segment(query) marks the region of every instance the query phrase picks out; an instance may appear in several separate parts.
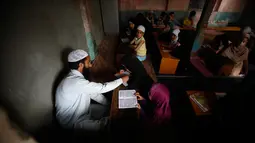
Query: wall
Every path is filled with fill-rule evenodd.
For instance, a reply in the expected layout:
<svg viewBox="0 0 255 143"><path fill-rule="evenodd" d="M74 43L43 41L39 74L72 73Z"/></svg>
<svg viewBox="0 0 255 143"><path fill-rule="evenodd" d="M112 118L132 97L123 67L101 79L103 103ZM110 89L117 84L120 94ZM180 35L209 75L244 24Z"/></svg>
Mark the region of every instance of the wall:
<svg viewBox="0 0 255 143"><path fill-rule="evenodd" d="M118 34L119 32L119 17L118 0L100 0L102 12L103 21L103 25L105 34Z"/></svg>
<svg viewBox="0 0 255 143"><path fill-rule="evenodd" d="M244 7L246 4L246 0L222 0L222 1L217 11L213 12L210 18L210 20L215 20L219 21L223 20L227 20L231 23L238 23L239 25L238 20L240 19L242 11L243 11Z"/></svg>
<svg viewBox="0 0 255 143"><path fill-rule="evenodd" d="M92 60L94 60L96 55L97 48L101 42L104 36L104 32L103 29L101 11L100 4L100 0L80 0L80 5L84 27L86 38L90 56Z"/></svg>
<svg viewBox="0 0 255 143"><path fill-rule="evenodd" d="M87 0L88 14L90 21L91 26L92 34L96 42L97 47L101 42L103 40L104 34L101 12L100 4L100 0Z"/></svg>
<svg viewBox="0 0 255 143"><path fill-rule="evenodd" d="M251 29L255 29L255 19L251 17L255 16L254 15L255 11L254 4L255 6L255 1L253 0L247 0L247 4L246 5L239 21L240 21L242 27L243 26L249 26L253 28Z"/></svg>
<svg viewBox="0 0 255 143"><path fill-rule="evenodd" d="M156 5L152 2L150 2L155 0L119 0L120 6L120 23L121 29L122 27L127 26L128 18L136 16L139 12L144 13L153 10L158 17L162 11L166 11L169 13L170 11L174 11L177 20L182 21L183 18L187 16L191 10L197 10L197 14L196 18L198 22L199 19L201 14L201 9L193 6L196 6L201 7L199 6L203 5L198 3L203 3L203 0L198 1L196 0L168 0L168 4L166 0L157 0L158 4ZM210 18L210 21L219 20L224 20L228 19L230 23L236 23L239 19L244 6L245 0L222 0L221 4L217 10L213 12ZM142 7L142 9L140 5L144 5Z"/></svg>
<svg viewBox="0 0 255 143"><path fill-rule="evenodd" d="M26 0L13 2L9 0L7 4L1 1L1 21L0 62L1 69L0 78L0 102L6 106L11 116L18 121L25 128L30 131L34 131L45 125L50 124L52 120L53 103L52 99L53 85L62 67L62 63L61 54L67 47L76 48L87 50L83 24L79 4L72 0L36 0L32 1Z"/></svg>

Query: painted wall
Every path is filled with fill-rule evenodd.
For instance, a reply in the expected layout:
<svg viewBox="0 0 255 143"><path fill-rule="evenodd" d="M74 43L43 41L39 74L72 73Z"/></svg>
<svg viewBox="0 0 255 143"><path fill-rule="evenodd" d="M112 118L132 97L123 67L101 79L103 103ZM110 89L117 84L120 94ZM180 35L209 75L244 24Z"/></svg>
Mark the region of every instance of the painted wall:
<svg viewBox="0 0 255 143"><path fill-rule="evenodd" d="M97 46L98 45L101 43L101 42L104 36L103 26L102 24L102 20L100 4L100 0L87 0L88 14L90 21L91 28L92 34L95 40Z"/></svg>
<svg viewBox="0 0 255 143"><path fill-rule="evenodd" d="M97 53L96 53L98 48L97 48L103 39L104 35L103 27L102 22L101 10L100 5L100 0L81 0L80 3L81 12L84 25L85 34L86 36L87 44L89 51L90 56L92 60L94 60Z"/></svg>
<svg viewBox="0 0 255 143"><path fill-rule="evenodd" d="M9 1L5 3L1 0L1 20L0 59L1 72L0 75L0 102L6 106L11 116L18 121L22 127L32 131L34 131L45 125L51 124L52 120L53 102L53 86L57 76L62 68L63 64L61 55L65 51L67 47L76 48L87 50L83 24L79 4L72 0L43 0L45 1L36 0L32 1L26 0L21 1L17 0L13 3Z"/></svg>
<svg viewBox="0 0 255 143"><path fill-rule="evenodd" d="M118 34L119 32L119 11L118 6L119 8L118 1L119 0L99 0L101 1L101 5L103 21L103 25L105 34Z"/></svg>
<svg viewBox="0 0 255 143"><path fill-rule="evenodd" d="M197 14L196 18L198 22L199 19L201 14L201 9L193 9L189 6L191 1L197 2L194 0L169 0L167 10L166 9L166 0L158 0L158 4L156 6L152 1L154 0L119 0L120 8L120 24L121 28L122 28L127 25L128 19L135 16L139 13L143 13L147 12L151 10L155 10L156 15L159 16L161 12L166 10L168 13L172 11L176 12L176 19L180 21L189 14L189 11L193 10L197 10ZM220 5L218 10L213 12L210 18L210 21L226 20L227 18L229 21L229 23L236 23L239 19L244 6L246 0L222 0L221 5ZM142 6L139 5L144 5Z"/></svg>

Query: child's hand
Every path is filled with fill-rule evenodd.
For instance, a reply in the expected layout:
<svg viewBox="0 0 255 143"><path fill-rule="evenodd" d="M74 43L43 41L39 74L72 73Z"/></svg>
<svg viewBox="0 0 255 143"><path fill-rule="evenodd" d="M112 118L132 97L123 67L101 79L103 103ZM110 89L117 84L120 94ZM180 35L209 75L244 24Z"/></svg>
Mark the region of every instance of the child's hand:
<svg viewBox="0 0 255 143"><path fill-rule="evenodd" d="M139 94L141 93L136 92L135 95L137 96L137 100L146 100Z"/></svg>
<svg viewBox="0 0 255 143"><path fill-rule="evenodd" d="M137 108L140 109L141 109L141 107L139 103L137 103Z"/></svg>

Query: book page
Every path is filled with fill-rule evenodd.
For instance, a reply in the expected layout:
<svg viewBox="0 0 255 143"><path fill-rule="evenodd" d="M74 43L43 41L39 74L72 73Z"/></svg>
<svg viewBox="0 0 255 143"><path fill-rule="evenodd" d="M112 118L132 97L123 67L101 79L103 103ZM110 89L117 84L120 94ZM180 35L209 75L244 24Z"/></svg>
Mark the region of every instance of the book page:
<svg viewBox="0 0 255 143"><path fill-rule="evenodd" d="M119 93L119 103L118 105L119 109L135 108L137 108L137 97L135 95L136 91L134 90L120 90Z"/></svg>

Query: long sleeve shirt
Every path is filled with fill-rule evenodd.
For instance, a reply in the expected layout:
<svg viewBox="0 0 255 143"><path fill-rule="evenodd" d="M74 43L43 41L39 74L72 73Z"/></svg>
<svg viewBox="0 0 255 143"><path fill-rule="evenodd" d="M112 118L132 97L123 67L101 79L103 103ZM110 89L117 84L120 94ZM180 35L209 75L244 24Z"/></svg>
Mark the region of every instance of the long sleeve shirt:
<svg viewBox="0 0 255 143"><path fill-rule="evenodd" d="M71 70L67 77L60 83L57 89L56 94L56 115L57 119L59 122L63 127L72 128L76 121L80 118L85 118L90 119L89 108L91 99L99 103L104 105L108 104L107 100L106 99L102 94L110 91L116 88L123 83L122 79L118 79L114 81L102 84L100 83L91 82L85 79L84 77L79 71L75 70Z"/></svg>

